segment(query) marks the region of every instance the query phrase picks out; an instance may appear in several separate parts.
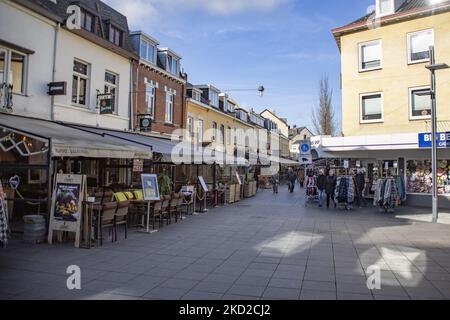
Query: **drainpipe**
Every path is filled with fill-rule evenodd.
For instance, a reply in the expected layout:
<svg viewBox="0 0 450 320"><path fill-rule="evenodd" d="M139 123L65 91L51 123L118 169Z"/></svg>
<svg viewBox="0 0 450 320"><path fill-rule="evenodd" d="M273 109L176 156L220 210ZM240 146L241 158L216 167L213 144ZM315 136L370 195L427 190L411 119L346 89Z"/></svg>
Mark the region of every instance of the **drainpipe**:
<svg viewBox="0 0 450 320"><path fill-rule="evenodd" d="M130 105L129 112L130 110L129 118L130 116L129 125L129 130L134 131L134 103L133 94L133 67L134 63L132 59L130 61L130 85L129 92L130 90L129 101Z"/></svg>
<svg viewBox="0 0 450 320"><path fill-rule="evenodd" d="M56 68L57 48L59 31L61 27L61 23L57 23L56 28L55 26L54 41L53 60L52 80L52 82L55 82L56 76ZM54 113L55 97L51 96L51 101L50 118L53 122L55 119Z"/></svg>
<svg viewBox="0 0 450 320"><path fill-rule="evenodd" d="M139 91L139 77L140 63L138 59L137 63L136 72L136 83L134 91L135 95L136 112L136 116L138 115L139 99L138 93ZM155 104L156 106L156 101ZM133 129L135 129L134 127ZM133 116L134 118L134 115Z"/></svg>

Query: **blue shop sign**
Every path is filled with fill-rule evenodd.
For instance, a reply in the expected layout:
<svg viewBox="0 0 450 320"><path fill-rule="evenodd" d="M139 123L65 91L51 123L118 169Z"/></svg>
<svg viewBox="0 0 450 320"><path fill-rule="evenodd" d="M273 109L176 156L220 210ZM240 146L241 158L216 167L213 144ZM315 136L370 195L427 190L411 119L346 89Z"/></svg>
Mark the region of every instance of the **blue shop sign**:
<svg viewBox="0 0 450 320"><path fill-rule="evenodd" d="M445 132L441 133L437 133L437 147L440 148L450 148L450 132ZM420 133L419 136L419 148L423 149L428 148L432 148L432 133Z"/></svg>

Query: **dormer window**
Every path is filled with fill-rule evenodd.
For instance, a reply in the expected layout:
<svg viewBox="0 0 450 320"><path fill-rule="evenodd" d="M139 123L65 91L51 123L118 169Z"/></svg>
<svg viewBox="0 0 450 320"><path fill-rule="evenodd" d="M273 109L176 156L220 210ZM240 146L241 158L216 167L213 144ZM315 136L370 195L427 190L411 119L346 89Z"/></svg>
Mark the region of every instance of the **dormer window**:
<svg viewBox="0 0 450 320"><path fill-rule="evenodd" d="M87 30L85 31L94 32L94 27L95 17L91 14L85 11L86 10L81 10L81 28Z"/></svg>
<svg viewBox="0 0 450 320"><path fill-rule="evenodd" d="M395 0L377 0L376 7L376 15L379 17L388 15L396 13L395 12Z"/></svg>
<svg viewBox="0 0 450 320"><path fill-rule="evenodd" d="M228 112L233 113L235 112L235 105L229 102L228 103Z"/></svg>
<svg viewBox="0 0 450 320"><path fill-rule="evenodd" d="M219 94L216 92L212 90L209 90L209 95L210 105L216 108L219 108Z"/></svg>
<svg viewBox="0 0 450 320"><path fill-rule="evenodd" d="M176 75L178 75L179 65L179 60L170 55L168 55L167 58L167 70L173 74Z"/></svg>
<svg viewBox="0 0 450 320"><path fill-rule="evenodd" d="M145 40L141 39L140 50L140 55L141 59L154 64L156 63L156 46Z"/></svg>
<svg viewBox="0 0 450 320"><path fill-rule="evenodd" d="M111 25L110 26L109 37L109 41L113 43L118 46L122 46L122 42L123 32L117 28Z"/></svg>
<svg viewBox="0 0 450 320"><path fill-rule="evenodd" d="M192 93L192 99L196 101L201 102L201 93L197 91L193 90Z"/></svg>

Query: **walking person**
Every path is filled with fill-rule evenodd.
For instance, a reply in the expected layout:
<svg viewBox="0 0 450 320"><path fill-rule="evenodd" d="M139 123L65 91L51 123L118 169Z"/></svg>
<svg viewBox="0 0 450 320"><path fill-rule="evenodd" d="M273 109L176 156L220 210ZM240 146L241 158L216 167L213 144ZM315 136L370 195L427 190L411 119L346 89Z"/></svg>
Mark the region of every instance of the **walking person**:
<svg viewBox="0 0 450 320"><path fill-rule="evenodd" d="M334 202L334 197L337 181L337 179L334 172L330 170L329 174L326 178L326 188L325 186L326 195L327 201L326 199L327 209L329 209L330 205L330 199L333 203L335 209L337 206L335 200Z"/></svg>
<svg viewBox="0 0 450 320"><path fill-rule="evenodd" d="M364 196L365 182L365 170L363 169L359 169L355 177L357 190L358 196L358 201L360 208L367 206L367 204L366 200Z"/></svg>
<svg viewBox="0 0 450 320"><path fill-rule="evenodd" d="M318 175L317 182L317 186L319 198L319 207L323 207L323 201L325 196L326 182L326 177L323 170L320 170L319 177Z"/></svg>
<svg viewBox="0 0 450 320"><path fill-rule="evenodd" d="M295 185L297 180L297 176L295 172L294 172L292 168L289 168L288 175L287 173L287 178L289 186L289 192L292 193L293 193L295 189Z"/></svg>
<svg viewBox="0 0 450 320"><path fill-rule="evenodd" d="M275 173L271 176L271 180L270 180L272 184L273 192L274 194L278 194L279 178L278 173Z"/></svg>

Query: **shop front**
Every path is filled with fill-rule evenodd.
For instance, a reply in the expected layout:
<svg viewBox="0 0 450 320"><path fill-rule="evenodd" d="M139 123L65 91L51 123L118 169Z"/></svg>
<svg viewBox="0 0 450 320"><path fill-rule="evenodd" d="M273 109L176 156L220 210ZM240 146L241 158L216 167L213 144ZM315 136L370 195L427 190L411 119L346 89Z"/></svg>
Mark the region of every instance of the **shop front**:
<svg viewBox="0 0 450 320"><path fill-rule="evenodd" d="M418 133L400 134L372 136L331 138L327 137L314 137L313 147L319 159L325 159L341 164L337 166L341 171L343 165L350 171L355 171L360 168L364 169L367 177L366 197L371 198L374 194L374 186L378 179L393 176L400 176L404 181L407 198L406 204L414 206L431 206L432 175L431 164L431 150L427 147L421 147ZM438 151L438 180L439 206L446 209L450 207L450 149L441 147Z"/></svg>

